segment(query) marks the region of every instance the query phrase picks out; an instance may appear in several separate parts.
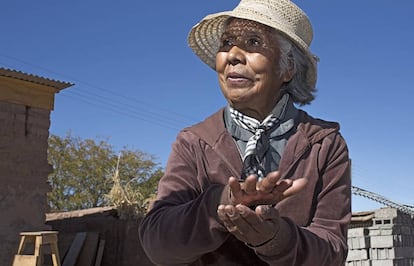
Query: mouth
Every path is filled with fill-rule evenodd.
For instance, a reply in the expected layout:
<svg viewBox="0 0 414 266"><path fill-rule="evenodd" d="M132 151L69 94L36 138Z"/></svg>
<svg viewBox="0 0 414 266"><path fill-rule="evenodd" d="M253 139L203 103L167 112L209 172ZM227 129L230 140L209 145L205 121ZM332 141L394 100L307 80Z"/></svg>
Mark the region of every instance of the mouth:
<svg viewBox="0 0 414 266"><path fill-rule="evenodd" d="M239 73L234 72L231 72L226 76L226 80L228 84L233 86L240 87L244 86L251 83L251 79Z"/></svg>

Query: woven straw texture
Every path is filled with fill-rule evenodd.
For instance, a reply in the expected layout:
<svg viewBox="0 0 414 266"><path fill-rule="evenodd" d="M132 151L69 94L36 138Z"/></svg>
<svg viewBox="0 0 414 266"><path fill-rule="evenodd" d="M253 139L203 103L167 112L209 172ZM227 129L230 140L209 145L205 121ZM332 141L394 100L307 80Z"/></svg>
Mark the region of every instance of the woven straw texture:
<svg viewBox="0 0 414 266"><path fill-rule="evenodd" d="M297 6L289 0L241 0L239 4L234 10L208 15L192 28L189 34L188 39L189 45L197 56L210 67L215 69L215 58L219 48L221 36L224 30L225 23L229 17L235 17L255 21L274 28L290 39L307 55L309 63L307 74L307 83L314 89L316 81L316 61L309 48L313 37L313 32L311 24L306 14Z"/></svg>

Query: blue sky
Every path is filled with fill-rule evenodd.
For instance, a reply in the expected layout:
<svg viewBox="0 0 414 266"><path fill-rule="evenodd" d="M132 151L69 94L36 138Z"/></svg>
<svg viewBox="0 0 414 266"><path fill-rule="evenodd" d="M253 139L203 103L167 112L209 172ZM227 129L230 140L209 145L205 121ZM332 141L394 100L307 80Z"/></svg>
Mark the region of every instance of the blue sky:
<svg viewBox="0 0 414 266"><path fill-rule="evenodd" d="M116 148L129 147L153 154L161 165L165 165L171 145L180 129L203 119L225 104L214 73L195 56L187 45L186 40L189 29L208 13L232 9L239 2L235 0L188 1L169 1L153 0L149 1L69 0L16 0L3 2L0 11L0 23L3 27L0 45L0 66L76 84L56 95L55 108L51 116L50 133L63 136L69 132L83 138L106 139ZM412 134L414 125L413 86L414 68L413 1L366 1L298 0L294 1L305 10L313 23L315 39L310 49L320 57L317 99L311 104L303 108L314 116L340 122L342 134L347 141L353 163L353 184L403 204L414 205L414 154L414 138ZM373 201L354 196L353 211L369 210L382 207Z"/></svg>

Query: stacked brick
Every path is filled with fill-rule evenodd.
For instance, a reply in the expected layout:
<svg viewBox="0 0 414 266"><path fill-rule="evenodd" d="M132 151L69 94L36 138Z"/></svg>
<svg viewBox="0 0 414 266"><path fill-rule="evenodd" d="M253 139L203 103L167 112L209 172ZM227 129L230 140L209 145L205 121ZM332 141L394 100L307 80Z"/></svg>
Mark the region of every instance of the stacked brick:
<svg viewBox="0 0 414 266"><path fill-rule="evenodd" d="M364 228L351 228L348 232L348 243L349 251L346 266L414 266L414 221L412 217L395 209L389 208L384 208L375 211L372 226Z"/></svg>
<svg viewBox="0 0 414 266"><path fill-rule="evenodd" d="M349 248L347 260L347 265L351 266L370 266L369 256L370 240L368 234L369 230L366 228L352 228L348 230L348 248Z"/></svg>

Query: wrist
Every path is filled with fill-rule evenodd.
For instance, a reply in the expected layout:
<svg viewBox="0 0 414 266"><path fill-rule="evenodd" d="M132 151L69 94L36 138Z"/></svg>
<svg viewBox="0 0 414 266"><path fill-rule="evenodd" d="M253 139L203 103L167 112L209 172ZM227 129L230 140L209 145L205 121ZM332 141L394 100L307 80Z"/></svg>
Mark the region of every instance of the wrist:
<svg viewBox="0 0 414 266"><path fill-rule="evenodd" d="M282 218L281 217L279 229L272 238L259 245L254 246L248 245L253 248L259 254L265 256L275 256L279 254L285 250L290 245L292 238L292 228L289 222Z"/></svg>

